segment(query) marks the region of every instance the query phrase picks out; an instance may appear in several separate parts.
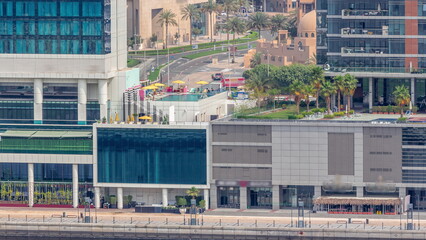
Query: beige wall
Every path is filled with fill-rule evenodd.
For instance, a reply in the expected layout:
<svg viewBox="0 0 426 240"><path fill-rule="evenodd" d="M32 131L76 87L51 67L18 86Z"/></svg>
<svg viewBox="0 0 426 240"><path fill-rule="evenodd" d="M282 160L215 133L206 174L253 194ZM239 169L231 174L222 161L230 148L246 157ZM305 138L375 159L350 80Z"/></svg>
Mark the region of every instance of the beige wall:
<svg viewBox="0 0 426 240"><path fill-rule="evenodd" d="M177 15L176 20L179 26L169 26L169 45L173 45L174 39L173 37L176 32L180 33L181 37L179 41L189 41L189 31L190 24L189 20L182 20L181 9L188 4L194 4L206 2L206 0L154 0L156 1L148 0L127 0L127 25L129 30L128 33L128 38L135 35L140 35L142 39L144 39L143 45L145 46L149 43L149 39L153 33L157 34L159 46L161 46L165 36L165 27L161 27L159 23L157 23L158 17L153 19L153 13L155 14L163 9L170 9Z"/></svg>

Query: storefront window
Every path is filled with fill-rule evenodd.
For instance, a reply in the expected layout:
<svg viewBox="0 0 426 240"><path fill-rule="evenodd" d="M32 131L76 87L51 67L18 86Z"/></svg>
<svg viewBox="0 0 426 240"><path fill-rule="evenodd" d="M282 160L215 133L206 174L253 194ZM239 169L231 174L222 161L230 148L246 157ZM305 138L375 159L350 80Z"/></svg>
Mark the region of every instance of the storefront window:
<svg viewBox="0 0 426 240"><path fill-rule="evenodd" d="M238 187L217 187L218 195L218 207L221 208L240 208L240 188Z"/></svg>
<svg viewBox="0 0 426 240"><path fill-rule="evenodd" d="M248 188L249 206L249 208L259 208L268 209L272 208L272 189L270 188Z"/></svg>

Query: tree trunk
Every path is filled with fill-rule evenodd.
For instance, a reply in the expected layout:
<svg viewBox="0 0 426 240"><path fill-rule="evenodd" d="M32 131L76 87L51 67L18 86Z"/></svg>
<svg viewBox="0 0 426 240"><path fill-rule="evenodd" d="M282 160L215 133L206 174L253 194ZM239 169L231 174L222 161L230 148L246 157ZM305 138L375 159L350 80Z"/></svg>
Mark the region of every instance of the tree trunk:
<svg viewBox="0 0 426 240"><path fill-rule="evenodd" d="M317 90L316 95L316 108L319 108L319 90Z"/></svg>
<svg viewBox="0 0 426 240"><path fill-rule="evenodd" d="M401 117L400 115L401 119L403 116L403 105L400 105L401 111Z"/></svg>
<svg viewBox="0 0 426 240"><path fill-rule="evenodd" d="M262 38L261 37L261 30L262 29L258 28L258 36L259 34L258 39Z"/></svg>
<svg viewBox="0 0 426 240"><path fill-rule="evenodd" d="M190 25L189 29L190 33L190 44L192 47L192 17L190 17Z"/></svg>
<svg viewBox="0 0 426 240"><path fill-rule="evenodd" d="M297 113L298 115L300 112L300 101L299 97L296 97L296 103L297 107L296 105Z"/></svg>
<svg viewBox="0 0 426 240"><path fill-rule="evenodd" d="M168 46L168 24L166 24L166 32L165 36L166 34L165 39L165 48L169 47Z"/></svg>
<svg viewBox="0 0 426 240"><path fill-rule="evenodd" d="M306 99L307 111L308 113L310 111L309 106L310 102L309 97Z"/></svg>
<svg viewBox="0 0 426 240"><path fill-rule="evenodd" d="M340 112L341 106L341 98L340 94L341 95L339 90L337 94L338 96L338 112Z"/></svg>
<svg viewBox="0 0 426 240"><path fill-rule="evenodd" d="M330 103L331 103L330 98L330 96L328 96L327 98L326 96L327 108L328 114L331 114Z"/></svg>
<svg viewBox="0 0 426 240"><path fill-rule="evenodd" d="M227 11L226 13L226 23L228 23L229 17L229 15ZM227 29L227 40L229 43L229 32Z"/></svg>
<svg viewBox="0 0 426 240"><path fill-rule="evenodd" d="M235 44L234 46L235 42L235 32L234 30L233 37L233 56L232 63L235 63Z"/></svg>
<svg viewBox="0 0 426 240"><path fill-rule="evenodd" d="M348 112L349 112L351 108L351 100L350 102L351 95L348 94L347 97L347 104L348 108L347 106Z"/></svg>
<svg viewBox="0 0 426 240"><path fill-rule="evenodd" d="M213 42L213 15L212 17L213 13L214 12L210 13L210 26L211 34L210 32L211 38L211 42Z"/></svg>

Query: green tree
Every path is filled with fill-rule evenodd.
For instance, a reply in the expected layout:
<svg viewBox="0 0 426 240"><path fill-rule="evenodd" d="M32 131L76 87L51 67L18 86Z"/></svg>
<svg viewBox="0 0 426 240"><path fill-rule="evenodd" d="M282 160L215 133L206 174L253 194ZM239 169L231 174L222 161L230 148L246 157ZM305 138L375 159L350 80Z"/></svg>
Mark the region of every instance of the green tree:
<svg viewBox="0 0 426 240"><path fill-rule="evenodd" d="M336 93L336 88L333 83L332 83L329 81L324 81L320 89L322 94L326 99L327 110L330 115L332 112L330 106L331 100L331 96Z"/></svg>
<svg viewBox="0 0 426 240"><path fill-rule="evenodd" d="M158 40L158 36L156 34L152 34L152 35L149 39L151 43L156 43Z"/></svg>
<svg viewBox="0 0 426 240"><path fill-rule="evenodd" d="M245 30L245 25L243 21L239 18L237 17L233 17L226 22L226 28L228 33L231 32L233 33L233 41L235 44L235 35L238 34L242 34ZM233 57L232 62L235 62L235 50L233 53Z"/></svg>
<svg viewBox="0 0 426 240"><path fill-rule="evenodd" d="M301 101L304 97L304 91L305 85L302 81L298 80L292 82L288 88L288 92L292 95L294 96L294 100L296 104L297 113L299 114L300 112L300 103Z"/></svg>
<svg viewBox="0 0 426 240"><path fill-rule="evenodd" d="M192 45L192 39L193 33L192 29L193 23L194 20L198 20L200 17L200 11L198 7L197 9L197 6L193 4L187 4L186 6L181 9L182 19L183 20L188 20L189 18L189 23L190 41L190 45Z"/></svg>
<svg viewBox="0 0 426 240"><path fill-rule="evenodd" d="M200 191L200 190L195 187L192 187L186 191L186 193L187 195L192 197L192 199L197 199L195 198L199 195Z"/></svg>
<svg viewBox="0 0 426 240"><path fill-rule="evenodd" d="M286 28L288 31L290 36L294 38L295 37L297 37L297 21L298 23L297 12L295 11L291 11L293 12L290 12L286 19Z"/></svg>
<svg viewBox="0 0 426 240"><path fill-rule="evenodd" d="M259 40L261 35L261 33L260 35L261 30L268 28L270 25L270 21L269 16L262 12L257 12L251 15L250 15L248 20L247 27L252 30L257 30L259 35Z"/></svg>
<svg viewBox="0 0 426 240"><path fill-rule="evenodd" d="M316 92L312 85L308 84L305 84L303 90L302 90L305 102L307 106L307 111L310 111L310 106L309 108L310 102L310 95L316 94L314 93Z"/></svg>
<svg viewBox="0 0 426 240"><path fill-rule="evenodd" d="M194 34L195 41L197 39L197 35L198 37L201 33L201 29L197 28L193 28L192 31L193 36Z"/></svg>
<svg viewBox="0 0 426 240"><path fill-rule="evenodd" d="M218 5L213 1L215 0L209 0L203 4L201 10L202 12L210 14L209 15L209 23L210 33L210 37L211 43L213 40L213 13L217 11L218 9Z"/></svg>
<svg viewBox="0 0 426 240"><path fill-rule="evenodd" d="M253 55L253 57L250 61L250 68L252 68L256 67L256 66L261 64L261 57L262 57L261 53L257 52Z"/></svg>
<svg viewBox="0 0 426 240"><path fill-rule="evenodd" d="M314 66L311 70L311 76L310 81L316 91L316 108L319 108L319 99L321 88L325 80L323 71L320 67Z"/></svg>
<svg viewBox="0 0 426 240"><path fill-rule="evenodd" d="M343 78L344 78L344 88L343 93L347 98L347 105L348 113L350 110L351 102L351 98L356 90L358 81L357 80L354 76L349 74L345 74Z"/></svg>
<svg viewBox="0 0 426 240"><path fill-rule="evenodd" d="M408 87L407 87L403 85L399 85L401 86L396 86L394 91L393 94L394 99L396 104L400 107L400 112L402 118L403 116L403 107L408 104L409 104L410 100L410 95Z"/></svg>
<svg viewBox="0 0 426 240"><path fill-rule="evenodd" d="M246 81L246 85L249 89L253 91L253 92L252 96L257 99L257 104L260 109L261 105L261 104L264 98L268 95L266 92L269 86L268 78L260 77L263 75L255 72L252 72L250 77Z"/></svg>
<svg viewBox="0 0 426 240"><path fill-rule="evenodd" d="M341 105L341 95L345 88L345 84L344 77L340 75L335 77L334 78L334 85L336 86L338 101L338 110L340 113Z"/></svg>
<svg viewBox="0 0 426 240"><path fill-rule="evenodd" d="M223 0L223 2L221 5L221 10L225 12L226 14L226 21L224 22L228 23L229 21L229 17L230 13L232 13L238 10L239 6L237 1L235 0ZM227 39L229 42L229 31L227 31Z"/></svg>
<svg viewBox="0 0 426 240"><path fill-rule="evenodd" d="M168 45L168 33L169 35L168 29L170 25L172 26L176 26L178 25L176 21L176 14L170 10L169 9L165 9L160 13L159 18L160 19L156 22L161 23L162 28L164 26L165 26L166 34L165 46L167 49Z"/></svg>
<svg viewBox="0 0 426 240"><path fill-rule="evenodd" d="M285 16L281 14L277 14L271 17L271 33L272 35L277 34L279 30L283 30L287 28L287 20Z"/></svg>

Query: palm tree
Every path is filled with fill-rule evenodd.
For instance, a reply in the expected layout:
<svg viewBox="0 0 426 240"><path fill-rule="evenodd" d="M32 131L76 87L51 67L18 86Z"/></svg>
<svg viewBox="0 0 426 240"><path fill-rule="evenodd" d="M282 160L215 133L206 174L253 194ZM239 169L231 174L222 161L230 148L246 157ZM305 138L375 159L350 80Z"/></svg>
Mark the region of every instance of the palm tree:
<svg viewBox="0 0 426 240"><path fill-rule="evenodd" d="M287 25L286 29L287 29L291 37L296 37L297 35L297 29L298 23L297 25L298 17L297 11L293 11L288 14L290 15L287 15L286 25Z"/></svg>
<svg viewBox="0 0 426 240"><path fill-rule="evenodd" d="M281 14L277 14L273 16L272 15L271 22L271 34L275 35L274 34L276 33L277 34L279 30L287 29L286 28L287 24L287 20L285 16Z"/></svg>
<svg viewBox="0 0 426 240"><path fill-rule="evenodd" d="M236 33L239 34L240 34L244 33L245 29L245 25L243 21L239 18L237 17L233 17L226 22L226 28L228 33L231 32L233 33L233 42L235 45L235 37ZM234 50L232 62L234 63L235 61L235 52Z"/></svg>
<svg viewBox="0 0 426 240"><path fill-rule="evenodd" d="M192 45L192 40L193 32L192 30L193 20L196 20L200 18L199 12L200 14L199 8L195 7L197 6L193 4L187 4L186 6L181 9L182 19L183 20L189 20L190 28L189 26L190 38L190 45Z"/></svg>
<svg viewBox="0 0 426 240"><path fill-rule="evenodd" d="M328 113L331 114L331 110L330 106L331 100L331 96L336 93L336 88L330 81L326 81L322 84L321 91L322 95L326 98L326 102L327 108Z"/></svg>
<svg viewBox="0 0 426 240"><path fill-rule="evenodd" d="M210 14L209 15L210 33L210 37L211 43L213 40L213 13L217 11L218 8L216 2L215 4L214 0L209 0L203 4L201 10L202 12Z"/></svg>
<svg viewBox="0 0 426 240"><path fill-rule="evenodd" d="M397 105L401 108L400 109L401 119L403 116L403 107L408 104L409 104L410 100L410 95L409 90L406 86L402 85L398 86L396 86L394 92L393 91L393 96Z"/></svg>
<svg viewBox="0 0 426 240"><path fill-rule="evenodd" d="M199 195L200 191L200 190L194 187L192 187L186 191L186 193L187 195L192 197L192 199L194 199Z"/></svg>
<svg viewBox="0 0 426 240"><path fill-rule="evenodd" d="M251 76L250 77L246 82L246 86L253 91L253 98L254 96L257 100L258 107L260 108L261 102L264 97L267 96L266 91L266 90L268 87L269 86L268 79L260 77L258 74L255 74Z"/></svg>
<svg viewBox="0 0 426 240"><path fill-rule="evenodd" d="M234 12L239 9L238 8L239 6L237 1L235 0L223 0L223 3L221 5L221 10L225 12L226 14L226 23L228 23L229 19L229 14L232 12ZM229 42L229 31L227 31L227 39Z"/></svg>
<svg viewBox="0 0 426 240"><path fill-rule="evenodd" d="M261 60L262 54L258 52L256 52L253 56L253 57L250 61L250 68L253 68L260 64L261 64Z"/></svg>
<svg viewBox="0 0 426 240"><path fill-rule="evenodd" d="M316 108L319 108L319 97L321 88L323 83L325 79L324 77L323 70L319 67L315 67L312 69L311 76L311 83L316 91Z"/></svg>
<svg viewBox="0 0 426 240"><path fill-rule="evenodd" d="M307 106L307 110L305 110L309 112L310 110L309 103L310 105L310 95L315 94L316 91L315 90L312 85L306 84L305 85L303 89L303 94L305 102Z"/></svg>
<svg viewBox="0 0 426 240"><path fill-rule="evenodd" d="M247 25L249 29L256 30L257 30L259 35L259 40L260 38L260 34L261 30L269 27L270 25L270 20L268 16L264 13L260 12L256 12L255 14L250 15L248 21Z"/></svg>
<svg viewBox="0 0 426 240"><path fill-rule="evenodd" d="M239 7L238 11L240 11L240 10L243 6L247 6L248 1L246 0L236 0L237 3Z"/></svg>
<svg viewBox="0 0 426 240"><path fill-rule="evenodd" d="M166 9L162 11L159 17L158 23L161 23L161 27L163 27L165 24L166 35L165 46L167 49L168 45L168 29L169 25L176 26L178 25L175 18L176 18L176 14L170 10L168 9Z"/></svg>
<svg viewBox="0 0 426 240"><path fill-rule="evenodd" d="M304 97L304 91L305 85L302 81L298 80L295 80L289 85L288 90L290 94L294 96L294 100L296 103L296 107L298 115L300 112L300 103L301 101Z"/></svg>
<svg viewBox="0 0 426 240"><path fill-rule="evenodd" d="M357 83L358 83L357 79L353 76L349 74L345 74L343 78L344 78L344 90L343 92L344 94L347 98L347 108L349 112L350 110L351 102L351 98L353 95L357 87Z"/></svg>
<svg viewBox="0 0 426 240"><path fill-rule="evenodd" d="M344 78L343 76L337 76L335 77L334 78L334 84L336 87L338 99L338 110L340 113L341 105L341 94L344 90L345 89Z"/></svg>

